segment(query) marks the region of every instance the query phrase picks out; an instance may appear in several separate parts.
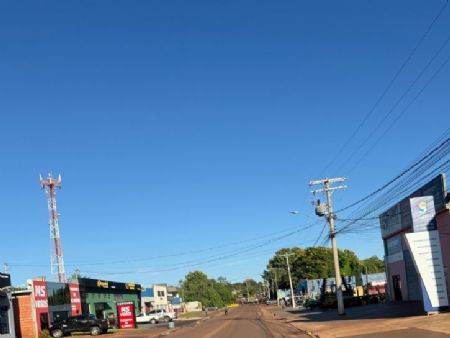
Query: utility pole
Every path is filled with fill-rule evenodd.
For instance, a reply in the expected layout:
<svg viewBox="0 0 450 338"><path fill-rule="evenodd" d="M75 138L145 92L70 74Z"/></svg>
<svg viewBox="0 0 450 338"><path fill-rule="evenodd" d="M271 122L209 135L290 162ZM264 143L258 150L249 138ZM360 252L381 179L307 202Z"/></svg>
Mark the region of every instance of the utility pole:
<svg viewBox="0 0 450 338"><path fill-rule="evenodd" d="M315 195L317 193L324 192L326 193L327 201L326 210L327 208L327 218L329 225L329 229L330 233L329 236L331 240L333 255L335 272L336 286L336 293L338 309L338 315L344 315L345 312L341 285L342 281L340 272L338 252L336 240L336 234L334 224L335 214L333 213L331 195L332 191L340 189L344 189L347 187L343 185L335 187L330 187L330 183L340 182L344 182L346 178L340 177L336 178L318 180L309 182L309 186L318 185L322 185L323 189L314 190L311 192ZM316 214L319 216L325 216L322 203L321 205L319 199L316 208Z"/></svg>
<svg viewBox="0 0 450 338"><path fill-rule="evenodd" d="M288 275L290 284L291 295L292 303L292 307L295 308L296 306L293 287L291 275L289 261L289 256L291 256L295 254L293 253L285 253L286 254L282 255L281 256L285 257L288 271Z"/></svg>

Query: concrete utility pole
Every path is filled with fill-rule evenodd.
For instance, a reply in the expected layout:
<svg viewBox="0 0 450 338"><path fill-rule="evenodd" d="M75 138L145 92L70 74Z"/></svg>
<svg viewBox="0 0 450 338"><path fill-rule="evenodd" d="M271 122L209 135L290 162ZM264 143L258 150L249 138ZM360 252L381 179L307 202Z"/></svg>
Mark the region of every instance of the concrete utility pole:
<svg viewBox="0 0 450 338"><path fill-rule="evenodd" d="M321 192L325 192L327 197L327 203L326 207L327 211L327 218L329 225L330 236L332 247L333 255L335 272L336 286L336 293L338 309L338 315L344 315L345 312L341 285L342 281L340 272L338 252L336 241L336 234L334 224L335 215L333 212L331 198L331 191L339 189L344 189L347 187L345 185L334 187L330 187L330 183L339 182L344 182L346 178L340 177L338 178L325 179L314 181L310 181L308 186L318 185L322 185L324 189L313 190L312 193L315 194ZM320 208L321 206L319 201L316 210L316 214L320 216L324 216Z"/></svg>
<svg viewBox="0 0 450 338"><path fill-rule="evenodd" d="M294 293L292 281L290 269L289 260L289 256L291 256L295 254L293 253L287 253L281 256L285 257L288 271L288 275L290 284L291 295L292 303L292 307L295 308L296 306L294 295Z"/></svg>

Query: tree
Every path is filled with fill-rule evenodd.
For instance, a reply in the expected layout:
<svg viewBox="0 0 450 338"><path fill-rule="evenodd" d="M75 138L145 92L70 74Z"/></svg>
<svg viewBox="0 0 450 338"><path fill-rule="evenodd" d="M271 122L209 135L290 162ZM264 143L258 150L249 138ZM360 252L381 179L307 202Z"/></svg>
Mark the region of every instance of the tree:
<svg viewBox="0 0 450 338"><path fill-rule="evenodd" d="M365 273L366 268L368 273L375 273L384 272L385 268L384 261L380 259L376 256L371 257L360 261L361 271L361 272Z"/></svg>
<svg viewBox="0 0 450 338"><path fill-rule="evenodd" d="M286 253L295 253L288 258L291 266L291 273L294 286L298 285L299 281L305 279L317 279L335 277L333 254L331 248L321 246L319 247L309 247L305 249L296 247L290 248L285 248L278 250L268 263L267 268L263 273L263 278L271 282L277 280L279 289L289 289L289 283L285 258L282 256ZM384 272L384 262L375 256L369 258L364 260L360 260L354 251L346 249L344 250L339 250L339 264L342 276L358 276L363 270L365 266L369 273Z"/></svg>
<svg viewBox="0 0 450 338"><path fill-rule="evenodd" d="M218 281L208 278L206 274L200 271L195 271L193 272L189 272L185 277L184 281L181 282L182 294L184 293L185 301L199 301L205 306L213 306L222 307L226 304L231 303L233 299L231 291L231 284L223 277L219 277Z"/></svg>

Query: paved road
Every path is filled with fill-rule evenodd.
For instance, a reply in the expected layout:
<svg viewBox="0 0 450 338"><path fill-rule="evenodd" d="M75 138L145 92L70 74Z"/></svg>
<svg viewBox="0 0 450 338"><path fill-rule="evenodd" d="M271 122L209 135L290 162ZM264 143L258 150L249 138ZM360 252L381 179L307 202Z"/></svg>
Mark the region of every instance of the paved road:
<svg viewBox="0 0 450 338"><path fill-rule="evenodd" d="M172 333L167 337L174 338L245 338L305 338L309 336L303 334L297 329L283 321L277 319L261 305L245 305L238 308L232 309L226 317L223 313L212 314L210 318L201 322L194 327L184 328Z"/></svg>

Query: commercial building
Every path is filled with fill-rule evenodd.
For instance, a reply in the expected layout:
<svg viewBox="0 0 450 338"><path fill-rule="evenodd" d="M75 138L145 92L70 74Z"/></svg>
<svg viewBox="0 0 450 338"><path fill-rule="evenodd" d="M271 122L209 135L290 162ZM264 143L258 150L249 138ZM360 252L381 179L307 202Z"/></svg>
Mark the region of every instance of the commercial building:
<svg viewBox="0 0 450 338"><path fill-rule="evenodd" d="M70 316L85 313L93 314L98 318L117 318L117 303L126 302L133 302L135 309L139 309L141 288L139 284L131 283L122 283L85 278L80 278L74 283L64 283L48 282L44 279L29 280L27 290L13 292L12 297L15 316L17 337L28 338L36 338L42 330L48 329L52 322L58 319L64 319Z"/></svg>
<svg viewBox="0 0 450 338"><path fill-rule="evenodd" d="M98 318L106 318L117 317L117 310L116 305L120 302L132 302L137 313L141 307L141 285L134 283L126 283L109 281L86 278L78 278L81 305L82 313L89 313L93 314Z"/></svg>
<svg viewBox="0 0 450 338"><path fill-rule="evenodd" d="M446 189L445 175L439 175L413 193L390 208L379 216L382 238L384 243L387 287L387 296L389 300L398 301L414 300L423 302L425 312L435 312L448 308L449 303L448 290L450 290L450 280L448 276L450 265L450 220L448 195Z"/></svg>
<svg viewBox="0 0 450 338"><path fill-rule="evenodd" d="M13 308L11 298L11 293L10 286L11 288L10 275L8 274L0 273L0 338L15 338L15 332L14 321Z"/></svg>

